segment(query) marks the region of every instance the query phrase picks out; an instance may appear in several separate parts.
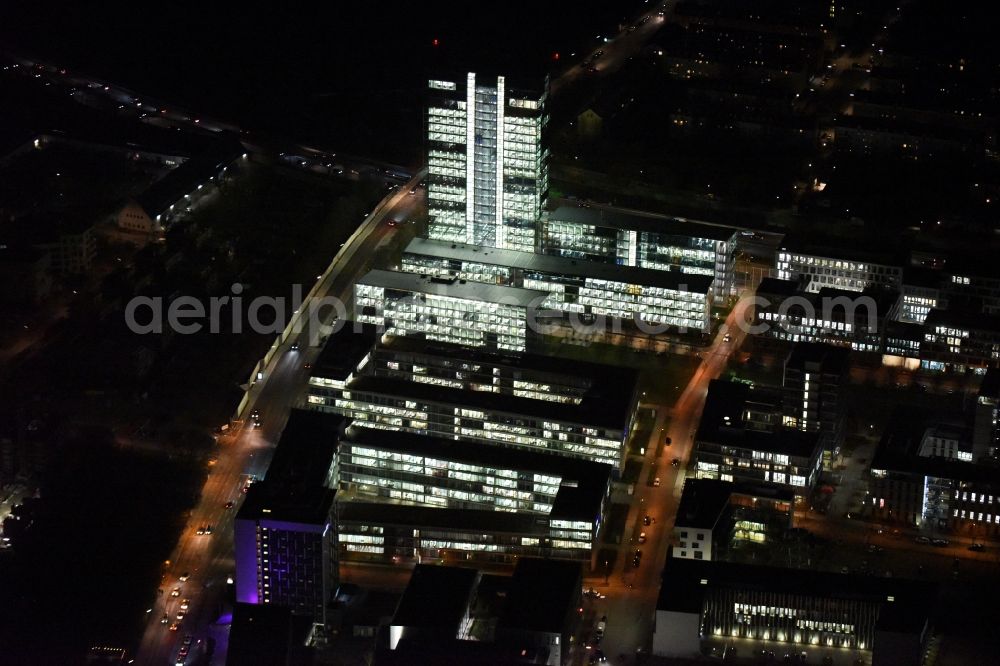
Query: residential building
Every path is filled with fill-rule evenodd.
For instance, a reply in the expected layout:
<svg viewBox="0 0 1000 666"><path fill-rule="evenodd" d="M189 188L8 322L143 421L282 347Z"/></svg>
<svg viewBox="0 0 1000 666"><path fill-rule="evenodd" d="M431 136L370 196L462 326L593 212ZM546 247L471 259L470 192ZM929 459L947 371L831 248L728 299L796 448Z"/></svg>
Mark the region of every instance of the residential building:
<svg viewBox="0 0 1000 666"><path fill-rule="evenodd" d="M709 276L614 265L602 262L582 261L568 257L538 254L416 238L408 246L402 260L402 270L431 277L516 287L548 292L549 296L540 306L576 316L587 323L596 317L608 317L707 333L709 329L713 278Z"/></svg>
<svg viewBox="0 0 1000 666"><path fill-rule="evenodd" d="M800 342L795 344L785 361L783 372L783 392L784 424L805 431L819 433L825 456L836 456L843 441L846 414L844 393L849 382L849 349L816 343Z"/></svg>
<svg viewBox="0 0 1000 666"><path fill-rule="evenodd" d="M806 655L804 661L814 664L847 650L864 655L865 662L877 666L919 663L930 636L929 617L937 592L931 584L894 578L858 576L805 569L790 569L715 561L667 558L655 613L652 653L656 656L694 659L713 646L721 650L735 638L751 648Z"/></svg>
<svg viewBox="0 0 1000 666"><path fill-rule="evenodd" d="M151 233L159 231L176 217L187 212L204 196L215 189L232 168L248 158L248 153L236 136L225 136L214 143L206 150L185 161L136 197L128 201L117 214L117 224L120 229L140 233Z"/></svg>
<svg viewBox="0 0 1000 666"><path fill-rule="evenodd" d="M742 542L763 543L778 539L791 527L795 494L785 489L758 487L707 478L689 478L685 481L673 528L674 544L670 552L671 557L704 560L717 559L732 547L738 547Z"/></svg>
<svg viewBox="0 0 1000 666"><path fill-rule="evenodd" d="M627 212L597 207L560 206L543 220L540 245L543 253L648 269L711 277L714 298L721 302L735 294L734 259L740 232L734 227L661 215Z"/></svg>
<svg viewBox="0 0 1000 666"><path fill-rule="evenodd" d="M504 76L488 76L469 72L464 76L428 80L430 99L427 111L428 189L429 237L434 239L532 252L536 248L537 224L547 200L549 155L545 145L547 78L527 87L518 85Z"/></svg>
<svg viewBox="0 0 1000 666"><path fill-rule="evenodd" d="M358 322L383 326L394 335L420 336L425 339L512 352L526 351L529 334L528 322L549 296L545 291L468 282L457 278L447 279L421 276L417 274L373 269L354 284L354 312Z"/></svg>
<svg viewBox="0 0 1000 666"><path fill-rule="evenodd" d="M332 518L335 492L333 474L337 443L347 421L336 415L297 409L291 412L264 480L251 485L235 518L234 539L236 566L236 602L286 607L296 612L310 614L316 622L324 623L326 607L337 584L336 536Z"/></svg>
<svg viewBox="0 0 1000 666"><path fill-rule="evenodd" d="M624 446L637 411L637 370L587 363L562 364L554 358L527 354L517 357L506 357L444 344L425 347L426 357L437 356L432 374L427 372L428 367L408 360L401 349L400 361L387 361L380 371L372 361L372 350L365 345L378 336L370 325L356 333L349 324L330 337L310 376L307 404L314 409L339 413L352 418L355 426L387 429L531 450L619 466L622 462ZM572 381L587 387L583 394L554 402L544 388L547 376L562 374L564 387ZM464 373L460 364L489 368L488 373L498 377L495 384L448 377L446 373ZM445 362L455 362L454 368L445 368ZM506 375L513 381L498 379Z"/></svg>
<svg viewBox="0 0 1000 666"><path fill-rule="evenodd" d="M694 458L697 479L714 479L789 489L799 498L808 495L817 479L822 462L822 448L818 434L782 426L766 430L758 428L747 416L753 390L746 384L714 380L710 384L700 423L695 435Z"/></svg>

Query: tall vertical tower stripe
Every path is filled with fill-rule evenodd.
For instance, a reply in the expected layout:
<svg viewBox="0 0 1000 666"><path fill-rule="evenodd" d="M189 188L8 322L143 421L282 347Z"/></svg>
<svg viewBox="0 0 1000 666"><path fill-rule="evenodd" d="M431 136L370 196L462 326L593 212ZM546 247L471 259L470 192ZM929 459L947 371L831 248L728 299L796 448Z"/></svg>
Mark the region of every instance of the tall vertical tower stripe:
<svg viewBox="0 0 1000 666"><path fill-rule="evenodd" d="M505 204L504 191L505 114L505 80L503 76L499 76L497 82L497 132L496 165L496 199L495 218L496 230L495 235L497 247L502 249L506 247L506 237L504 221Z"/></svg>
<svg viewBox="0 0 1000 666"><path fill-rule="evenodd" d="M467 75L466 102L466 181L465 185L466 199L466 242L475 243L474 234L475 152L476 145L475 138L476 112L476 74L470 71Z"/></svg>

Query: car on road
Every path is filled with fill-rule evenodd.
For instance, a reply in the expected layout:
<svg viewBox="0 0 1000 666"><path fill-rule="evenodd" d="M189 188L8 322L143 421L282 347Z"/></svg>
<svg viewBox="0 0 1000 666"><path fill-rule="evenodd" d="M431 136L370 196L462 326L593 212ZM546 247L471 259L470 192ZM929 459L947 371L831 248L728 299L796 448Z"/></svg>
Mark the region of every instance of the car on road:
<svg viewBox="0 0 1000 666"><path fill-rule="evenodd" d="M174 632L178 631L179 627L179 623L177 622L172 622L169 627L169 631Z"/></svg>
<svg viewBox="0 0 1000 666"><path fill-rule="evenodd" d="M204 535L205 533L204 526L199 526L196 530L196 534L199 535Z"/></svg>
<svg viewBox="0 0 1000 666"><path fill-rule="evenodd" d="M607 615L603 615L599 621L597 625L595 634L599 639L602 638L604 633L606 629L607 621Z"/></svg>
<svg viewBox="0 0 1000 666"><path fill-rule="evenodd" d="M296 341L291 344L290 350L293 351L298 351L299 349L299 343Z"/></svg>
<svg viewBox="0 0 1000 666"><path fill-rule="evenodd" d="M681 462L679 458L676 458L672 459L671 464L674 467L679 467L680 463Z"/></svg>
<svg viewBox="0 0 1000 666"><path fill-rule="evenodd" d="M186 582L190 577L190 573L188 572L183 572L179 577L179 581L184 582Z"/></svg>
<svg viewBox="0 0 1000 666"><path fill-rule="evenodd" d="M950 540L938 538L931 541L932 545L938 547L946 547L950 544Z"/></svg>
<svg viewBox="0 0 1000 666"><path fill-rule="evenodd" d="M180 609L186 611L189 609L190 600L187 598L183 598L180 604Z"/></svg>
<svg viewBox="0 0 1000 666"><path fill-rule="evenodd" d="M651 525L653 523L653 519L649 514L645 515L643 520L643 524L647 526Z"/></svg>
<svg viewBox="0 0 1000 666"><path fill-rule="evenodd" d="M930 539L928 537L924 536L918 536L914 539L915 543L922 544L928 544L930 543Z"/></svg>
<svg viewBox="0 0 1000 666"><path fill-rule="evenodd" d="M656 487L660 487L661 483L661 481L659 477L655 477L653 482L653 486Z"/></svg>
<svg viewBox="0 0 1000 666"><path fill-rule="evenodd" d="M181 593L181 588L179 587L175 587L171 592L170 596L173 597L179 597Z"/></svg>
<svg viewBox="0 0 1000 666"><path fill-rule="evenodd" d="M162 624L167 624L170 622L169 615L164 613L161 617L160 622Z"/></svg>
<svg viewBox="0 0 1000 666"><path fill-rule="evenodd" d="M976 552L982 552L985 548L984 544L980 543L972 543L968 548L968 550Z"/></svg>
<svg viewBox="0 0 1000 666"><path fill-rule="evenodd" d="M638 543L643 544L645 544L647 540L647 536L645 531L641 531L639 536L638 539Z"/></svg>
<svg viewBox="0 0 1000 666"><path fill-rule="evenodd" d="M664 438L664 445L669 447L672 443L672 438L668 436Z"/></svg>
<svg viewBox="0 0 1000 666"><path fill-rule="evenodd" d="M180 621L184 619L186 613L183 611L178 611L175 617L177 621Z"/></svg>
<svg viewBox="0 0 1000 666"><path fill-rule="evenodd" d="M253 427L257 428L261 427L261 418L260 413L258 409L255 409L251 411L250 417Z"/></svg>
<svg viewBox="0 0 1000 666"><path fill-rule="evenodd" d="M728 343L732 341L732 335L728 333L726 333L723 338L723 343Z"/></svg>
<svg viewBox="0 0 1000 666"><path fill-rule="evenodd" d="M228 509L232 509L234 506L234 502L232 501L228 501L227 503L226 501L225 508Z"/></svg>

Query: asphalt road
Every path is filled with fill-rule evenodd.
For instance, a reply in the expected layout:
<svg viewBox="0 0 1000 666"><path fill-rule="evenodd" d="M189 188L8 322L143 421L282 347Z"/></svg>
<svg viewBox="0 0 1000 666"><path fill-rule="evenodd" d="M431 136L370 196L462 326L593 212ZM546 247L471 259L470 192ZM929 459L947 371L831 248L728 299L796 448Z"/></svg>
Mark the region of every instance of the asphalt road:
<svg viewBox="0 0 1000 666"><path fill-rule="evenodd" d="M594 619L607 614L608 620L601 648L612 664L634 664L636 649L649 650L660 582L688 463L693 446L693 435L701 415L710 381L720 376L733 352L738 349L745 335L734 323L740 317L745 317L751 294L743 297L734 308L712 344L700 353L702 361L675 405L643 405L657 408L657 419L646 451L644 469L636 486L624 533L623 545L613 572L605 582L605 576L587 577L585 586L592 586L605 595L607 599L587 602ZM654 462L661 485L656 487L646 483ZM639 568L633 568L631 552L640 547L643 553ZM631 541L642 530L646 531L648 541L641 545ZM575 663L586 663L588 652L580 648L575 657ZM668 436L673 440L657 457L658 444ZM648 528L641 524L646 513L656 521ZM679 458L682 462L677 468L671 465L672 458ZM725 332L732 332L732 341L724 342ZM668 414L671 422L665 426Z"/></svg>
<svg viewBox="0 0 1000 666"><path fill-rule="evenodd" d="M212 664L224 664L229 625L219 621L228 578L233 572L233 519L242 497L242 488L250 474L260 479L265 475L274 447L287 419L290 408L299 404L308 378L308 371L303 365L314 362L321 349L309 346L305 331L299 338L300 350L291 352L292 337L277 351L264 372L264 378L252 387L248 408L260 411L261 428L239 427L234 432L220 438L217 459L204 486L199 503L192 512L165 571L157 601L149 615L150 619L138 649L137 664L174 664L184 636L191 633L197 641L213 636L217 644ZM408 195L423 173L387 197L348 240L321 278L316 296L348 299L356 276L366 269L374 248L400 230L388 225L388 220L405 220L415 212L422 197ZM174 622L183 598L190 599L190 607L176 632L169 631L169 625L159 623L164 613ZM204 525L213 525L212 535L197 535L197 528ZM181 587L180 597L169 596L174 587ZM191 574L187 582L179 582L182 573ZM224 507L230 500L235 504L231 510Z"/></svg>

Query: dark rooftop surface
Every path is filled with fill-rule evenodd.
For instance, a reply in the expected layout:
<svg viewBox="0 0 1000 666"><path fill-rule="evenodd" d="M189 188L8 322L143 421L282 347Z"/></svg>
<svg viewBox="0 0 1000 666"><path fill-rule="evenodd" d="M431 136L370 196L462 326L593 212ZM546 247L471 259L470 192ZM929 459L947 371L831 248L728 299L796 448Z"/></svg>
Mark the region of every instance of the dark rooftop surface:
<svg viewBox="0 0 1000 666"><path fill-rule="evenodd" d="M307 649L303 646L312 625L312 617L305 615L293 614L289 609L268 605L237 603L234 610L227 651L226 664L230 666L272 666L276 664L299 663Z"/></svg>
<svg viewBox="0 0 1000 666"><path fill-rule="evenodd" d="M410 580L396 609L392 622L396 626L453 630L456 635L479 578L478 570L460 567L419 564L413 569Z"/></svg>
<svg viewBox="0 0 1000 666"><path fill-rule="evenodd" d="M716 379L710 383L706 401L696 436L696 442L707 442L760 451L810 458L819 452L819 433L809 433L787 428L780 428L774 432L747 430L743 425L742 415L746 404L753 400L753 389L745 384Z"/></svg>
<svg viewBox="0 0 1000 666"><path fill-rule="evenodd" d="M651 213L626 212L595 207L584 207L564 205L549 213L550 220L563 221L629 230L646 231L722 241L728 241L739 230L735 227Z"/></svg>
<svg viewBox="0 0 1000 666"><path fill-rule="evenodd" d="M334 458L340 435L347 421L344 417L330 413L309 410L293 409L276 448L271 464L263 481L252 484L237 514L237 519L244 520L270 519L321 525L327 522L335 491L326 487L324 483Z"/></svg>
<svg viewBox="0 0 1000 666"><path fill-rule="evenodd" d="M986 314L971 308L960 307L954 305L947 310L933 309L928 313L924 325L929 328L936 326L954 327L993 332L1000 332L1000 316Z"/></svg>
<svg viewBox="0 0 1000 666"><path fill-rule="evenodd" d="M657 609L681 612L697 612L701 610L703 595L713 589L759 590L777 594L798 594L817 598L867 601L881 604L879 626L891 625L894 630L920 632L933 607L937 587L928 583L896 578L871 577L802 569L793 569L715 561L704 561L679 558L669 558L664 569L661 588L657 604Z"/></svg>
<svg viewBox="0 0 1000 666"><path fill-rule="evenodd" d="M353 372L360 361L374 346L380 335L377 326L349 321L340 321L341 327L329 336L311 372L311 376L329 379L344 380Z"/></svg>
<svg viewBox="0 0 1000 666"><path fill-rule="evenodd" d="M733 491L733 484L726 481L707 479L687 478L684 484L675 522L677 526L706 529L710 529L714 527L723 510L728 504Z"/></svg>
<svg viewBox="0 0 1000 666"><path fill-rule="evenodd" d="M611 466L600 463L514 448L500 447L471 442L453 440L403 432L353 426L348 428L343 438L343 443L353 443L439 459L492 467L514 469L558 476L564 481L553 503L552 515L565 518L577 517L588 520L593 517L594 507L599 506L614 470Z"/></svg>
<svg viewBox="0 0 1000 666"><path fill-rule="evenodd" d="M989 368L980 386L978 395L983 397L1000 398L1000 370L993 368Z"/></svg>
<svg viewBox="0 0 1000 666"><path fill-rule="evenodd" d="M801 367L807 363L813 364L817 363L822 364L823 371L830 372L843 372L849 367L850 349L820 343L806 342L797 342L793 347L786 361L786 366Z"/></svg>
<svg viewBox="0 0 1000 666"><path fill-rule="evenodd" d="M615 265L602 262L587 261L552 255L547 255L425 239L415 237L406 248L406 254L518 268L524 270L568 276L592 278L669 289L677 289L698 293L708 293L714 280L709 276Z"/></svg>
<svg viewBox="0 0 1000 666"><path fill-rule="evenodd" d="M787 280L770 277L762 279L755 292L765 298L767 295L792 296L800 292L800 281L796 280Z"/></svg>
<svg viewBox="0 0 1000 666"><path fill-rule="evenodd" d="M871 468L876 469L963 481L989 483L1000 487L1000 468L981 465L976 463L938 457L918 456L923 436L928 427L939 425L929 420L926 412L901 409L894 412L887 425L871 461Z"/></svg>
<svg viewBox="0 0 1000 666"><path fill-rule="evenodd" d="M784 239L780 246L780 250L794 254L801 254L809 256L815 256L895 267L901 267L910 263L905 254L905 248L899 246L891 250L875 250L871 244L863 244L855 237L834 238L830 237L819 240L801 235L790 233Z"/></svg>
<svg viewBox="0 0 1000 666"><path fill-rule="evenodd" d="M162 214L185 195L190 193L224 168L242 156L247 151L236 137L227 135L217 140L206 150L187 160L151 186L136 198L139 204L151 218L155 219L157 215Z"/></svg>
<svg viewBox="0 0 1000 666"><path fill-rule="evenodd" d="M561 633L566 627L568 615L576 612L581 595L582 568L581 563L533 558L519 558L510 583L506 603L497 625L498 629L512 629L538 632Z"/></svg>

